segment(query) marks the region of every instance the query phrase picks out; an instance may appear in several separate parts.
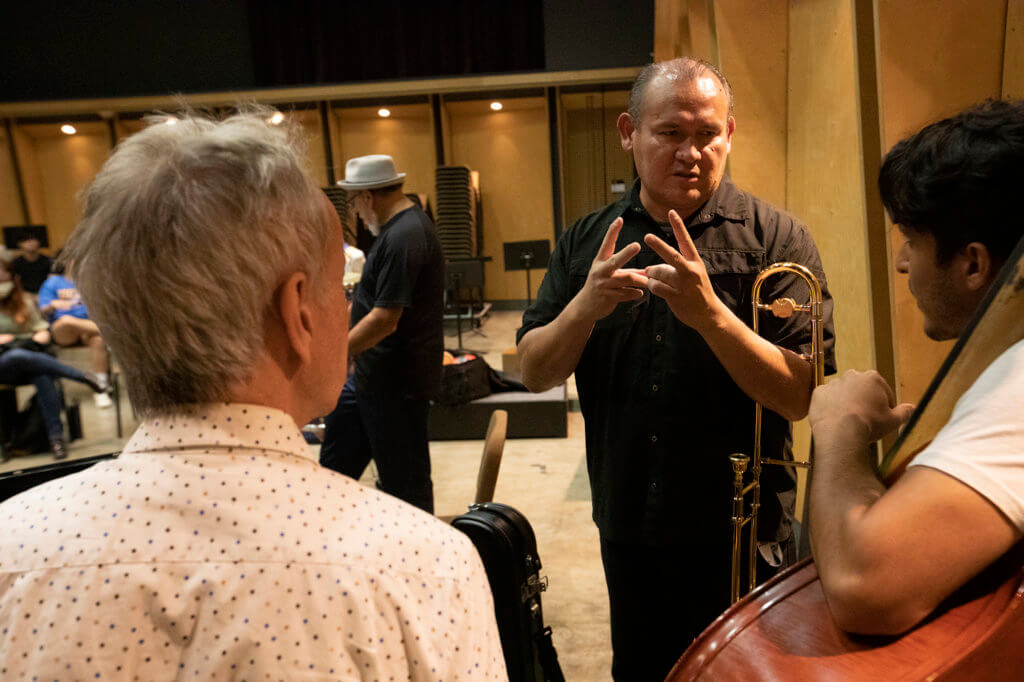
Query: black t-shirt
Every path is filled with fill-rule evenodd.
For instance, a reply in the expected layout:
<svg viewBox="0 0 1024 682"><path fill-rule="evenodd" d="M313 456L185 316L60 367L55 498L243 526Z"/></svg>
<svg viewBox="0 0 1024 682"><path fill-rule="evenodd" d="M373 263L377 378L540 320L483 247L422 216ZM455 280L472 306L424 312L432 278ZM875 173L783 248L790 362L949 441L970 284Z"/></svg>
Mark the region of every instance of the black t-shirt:
<svg viewBox="0 0 1024 682"><path fill-rule="evenodd" d="M619 304L611 314L596 323L575 371L581 408L585 421L587 458L595 520L603 537L622 542L672 543L711 536L728 541L732 472L728 457L732 453L752 454L754 403L736 384L700 335L675 317L664 299L648 294L638 301ZM832 303L816 246L807 230L791 216L740 190L725 177L710 201L686 222L718 297L749 326L752 319L751 288L756 275L768 264L786 260L803 264L815 274L823 288L824 349L827 373L835 372ZM652 219L639 201L639 181L622 200L581 219L560 237L534 304L525 312L517 340L530 330L551 322L581 289L609 225L620 215L624 222L615 247L616 252L635 240L643 250L625 266L643 268L663 261L642 239L653 232L677 249L675 237ZM775 465L763 468L759 535L763 541L789 537L795 491L793 473ZM804 354L810 351L811 327L808 314L798 314L784 320L765 314L760 317L760 334L775 344ZM763 410L762 457L792 458L789 422L775 412ZM808 286L791 274L768 279L760 297L764 302L787 296L802 304L808 301Z"/></svg>
<svg viewBox="0 0 1024 682"><path fill-rule="evenodd" d="M404 308L395 331L371 348L358 355L355 360L354 385L357 392L411 399L434 399L440 391L443 348L443 292L444 262L440 244L433 224L422 210L414 206L399 213L387 222L368 253L361 280L353 292L351 323L353 327L375 307Z"/></svg>
<svg viewBox="0 0 1024 682"><path fill-rule="evenodd" d="M25 291L36 294L50 273L52 263L50 258L41 254L34 262L26 260L22 255L11 262L10 270L19 276L22 287Z"/></svg>

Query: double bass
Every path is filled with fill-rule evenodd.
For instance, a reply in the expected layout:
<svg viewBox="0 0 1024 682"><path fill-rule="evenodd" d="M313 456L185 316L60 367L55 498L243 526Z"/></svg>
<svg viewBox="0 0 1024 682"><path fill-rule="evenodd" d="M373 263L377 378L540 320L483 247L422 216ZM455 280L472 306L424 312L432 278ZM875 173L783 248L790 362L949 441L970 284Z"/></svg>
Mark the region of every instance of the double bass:
<svg viewBox="0 0 1024 682"><path fill-rule="evenodd" d="M922 623L900 636L860 636L841 631L832 620L812 558L804 559L746 595L717 619L688 648L667 677L667 682L774 680L820 682L863 680L968 682L1024 679L1024 540L949 597ZM880 477L890 486L949 419L956 401L993 360L1024 336L1024 242L1022 238L999 273L985 299L943 363L906 428L879 467Z"/></svg>

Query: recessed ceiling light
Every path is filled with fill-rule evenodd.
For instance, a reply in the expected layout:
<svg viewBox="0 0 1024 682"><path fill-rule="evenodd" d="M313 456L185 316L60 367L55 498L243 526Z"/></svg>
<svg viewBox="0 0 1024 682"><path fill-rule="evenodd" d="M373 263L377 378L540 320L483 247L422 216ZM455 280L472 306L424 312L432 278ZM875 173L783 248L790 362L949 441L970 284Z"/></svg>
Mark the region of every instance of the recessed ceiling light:
<svg viewBox="0 0 1024 682"><path fill-rule="evenodd" d="M72 135L76 134L77 130L73 125L67 124L63 124L60 129L63 133L68 135Z"/></svg>
<svg viewBox="0 0 1024 682"><path fill-rule="evenodd" d="M492 101L490 104L490 108L494 111L499 111L503 109L503 105L501 102L497 101Z"/></svg>
<svg viewBox="0 0 1024 682"><path fill-rule="evenodd" d="M384 108L380 108L377 113L380 117L385 118L390 117L391 113L390 109Z"/></svg>
<svg viewBox="0 0 1024 682"><path fill-rule="evenodd" d="M285 117L282 112L275 112L268 120L270 124L274 125L278 125L283 122Z"/></svg>

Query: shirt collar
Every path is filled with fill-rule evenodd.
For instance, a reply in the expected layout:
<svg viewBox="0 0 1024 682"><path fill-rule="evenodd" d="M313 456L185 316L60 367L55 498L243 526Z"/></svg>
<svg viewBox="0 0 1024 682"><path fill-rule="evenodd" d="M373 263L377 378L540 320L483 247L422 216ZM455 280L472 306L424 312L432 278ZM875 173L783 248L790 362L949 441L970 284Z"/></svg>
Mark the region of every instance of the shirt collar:
<svg viewBox="0 0 1024 682"><path fill-rule="evenodd" d="M713 222L713 218L717 216L729 221L744 221L748 218L747 208L740 191L727 176L723 176L719 186L709 200L692 217L684 216L688 227ZM641 215L650 217L640 198L641 180L638 178L624 199L623 213L627 210L631 210Z"/></svg>
<svg viewBox="0 0 1024 682"><path fill-rule="evenodd" d="M173 452L202 448L210 452L219 449L229 453L236 449L257 449L297 456L312 460L316 459L291 416L282 411L265 406L235 403L213 403L181 406L180 411L146 420L137 429L124 449L124 453Z"/></svg>

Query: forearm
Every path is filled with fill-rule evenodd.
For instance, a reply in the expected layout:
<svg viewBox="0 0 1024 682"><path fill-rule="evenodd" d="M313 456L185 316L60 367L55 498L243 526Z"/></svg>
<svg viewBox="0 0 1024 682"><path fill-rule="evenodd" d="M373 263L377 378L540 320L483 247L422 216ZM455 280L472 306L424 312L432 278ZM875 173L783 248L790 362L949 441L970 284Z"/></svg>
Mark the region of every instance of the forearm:
<svg viewBox="0 0 1024 682"><path fill-rule="evenodd" d="M840 567L856 571L863 567L860 542L865 514L886 490L872 467L867 453L870 445L865 434L867 430L849 418L815 427L813 434L815 455L813 478L810 490L810 517L811 541L821 575L834 575Z"/></svg>
<svg viewBox="0 0 1024 682"><path fill-rule="evenodd" d="M872 509L886 490L873 469L869 454L870 445L864 427L850 418L814 428L814 470L810 490L810 509L809 528L812 551L830 609L840 626L851 631L874 633L901 630L906 623L903 609L897 609L882 586L894 586L899 569L886 549L886 530L874 523ZM885 618L893 618L895 623L886 623Z"/></svg>
<svg viewBox="0 0 1024 682"><path fill-rule="evenodd" d="M813 387L813 373L809 362L790 350L779 347L756 334L723 304L710 323L699 331L725 369L736 383L749 397L791 421L796 421L806 416Z"/></svg>
<svg viewBox="0 0 1024 682"><path fill-rule="evenodd" d="M538 392L547 390L562 383L574 372L594 326L594 321L583 314L579 309L578 301L575 297L556 318L545 326L533 329L523 336L517 348L524 383L531 391Z"/></svg>
<svg viewBox="0 0 1024 682"><path fill-rule="evenodd" d="M397 326L397 320L392 321L381 308L374 308L349 331L349 355L353 357L376 345L396 330Z"/></svg>

